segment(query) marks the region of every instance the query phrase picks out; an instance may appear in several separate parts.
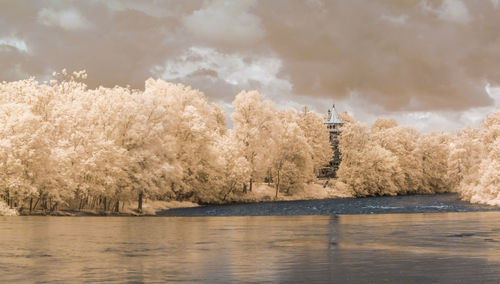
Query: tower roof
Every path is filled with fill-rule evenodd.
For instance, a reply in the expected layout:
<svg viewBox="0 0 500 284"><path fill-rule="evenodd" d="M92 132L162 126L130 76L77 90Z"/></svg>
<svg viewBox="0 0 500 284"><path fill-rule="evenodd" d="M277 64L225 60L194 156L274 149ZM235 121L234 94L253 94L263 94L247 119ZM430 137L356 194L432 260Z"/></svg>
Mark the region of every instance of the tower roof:
<svg viewBox="0 0 500 284"><path fill-rule="evenodd" d="M328 116L324 121L325 124L341 124L343 123L338 114L335 107L335 104L333 104L332 108L328 110Z"/></svg>

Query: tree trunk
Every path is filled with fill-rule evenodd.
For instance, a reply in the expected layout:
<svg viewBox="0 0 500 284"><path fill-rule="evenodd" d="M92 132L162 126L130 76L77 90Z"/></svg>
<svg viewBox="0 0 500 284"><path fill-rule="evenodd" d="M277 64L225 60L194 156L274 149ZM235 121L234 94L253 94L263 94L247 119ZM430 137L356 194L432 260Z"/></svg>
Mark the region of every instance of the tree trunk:
<svg viewBox="0 0 500 284"><path fill-rule="evenodd" d="M253 183L253 179L251 176L249 183L249 192L252 192Z"/></svg>
<svg viewBox="0 0 500 284"><path fill-rule="evenodd" d="M115 205L115 213L119 213L119 209L120 205L119 207L120 203L119 205L119 199L117 199Z"/></svg>
<svg viewBox="0 0 500 284"><path fill-rule="evenodd" d="M54 212L57 208L58 204L57 200L54 204L55 205L52 205L52 201L50 201L50 213Z"/></svg>
<svg viewBox="0 0 500 284"><path fill-rule="evenodd" d="M40 196L35 203L34 207L33 205L33 210L35 210L40 200Z"/></svg>
<svg viewBox="0 0 500 284"><path fill-rule="evenodd" d="M31 196L30 201L29 214L31 215L33 207L33 199Z"/></svg>
<svg viewBox="0 0 500 284"><path fill-rule="evenodd" d="M142 213L143 197L143 192L140 192L138 196L138 212L141 213Z"/></svg>
<svg viewBox="0 0 500 284"><path fill-rule="evenodd" d="M275 196L277 199L279 190L280 182L280 172L278 169L277 173L277 177L276 190L276 194Z"/></svg>
<svg viewBox="0 0 500 284"><path fill-rule="evenodd" d="M107 199L105 196L103 199L103 205L104 211L107 211Z"/></svg>
<svg viewBox="0 0 500 284"><path fill-rule="evenodd" d="M233 193L231 192L235 189L234 188L232 185L229 190L224 194L224 196L222 200L225 201L227 197L230 193Z"/></svg>

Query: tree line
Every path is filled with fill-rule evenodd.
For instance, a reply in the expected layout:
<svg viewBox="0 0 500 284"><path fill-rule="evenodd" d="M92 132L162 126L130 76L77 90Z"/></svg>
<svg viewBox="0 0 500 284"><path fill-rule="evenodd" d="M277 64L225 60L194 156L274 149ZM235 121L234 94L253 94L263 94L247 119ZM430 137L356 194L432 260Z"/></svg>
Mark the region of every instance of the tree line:
<svg viewBox="0 0 500 284"><path fill-rule="evenodd" d="M53 74L57 79L41 83L33 79L0 83L0 197L10 206L25 212L40 210L50 212L61 208L80 209L98 209L118 212L125 201L136 200L140 212L144 198L168 200L189 200L201 203L215 203L226 202L238 195L252 191L253 183L265 180L275 185L276 197L281 191L291 195L305 183L315 179L315 172L331 158L331 150L321 116L309 111L279 110L258 92L240 92L233 101L234 112L231 117L235 126L231 129L226 128L225 115L217 104L209 103L204 94L187 86L152 79L146 80L144 91L121 87L89 89L83 82L86 76L84 72L65 73Z"/></svg>
<svg viewBox="0 0 500 284"><path fill-rule="evenodd" d="M321 115L310 111L281 110L257 91L242 91L233 100L232 129L226 126L224 113L219 105L209 102L203 93L188 86L151 79L146 80L144 91L121 87L89 89L84 82L86 72L68 73L64 70L48 82L38 82L33 78L0 84L0 198L9 206L26 213L38 210L49 212L62 208L75 210L94 209L118 212L125 202L135 201L140 212L144 198L167 200L188 200L200 203L220 203L232 201L252 191L255 183L267 182L275 188L275 196L282 194L293 195L307 183L315 182L317 173L332 157L329 136ZM467 201L500 205L500 112L491 113L478 129L468 128L456 133L421 133L409 127L401 126L391 119L379 119L370 127L344 113L339 143L342 159L336 180L331 183L331 187L349 191L355 196L397 195L456 191Z"/></svg>
<svg viewBox="0 0 500 284"><path fill-rule="evenodd" d="M396 121L389 119L377 119L369 129L365 124L355 121L346 114L341 115L345 122L339 140L342 159L338 173L337 187L347 188L356 196L396 195L409 194L424 194L450 192L457 192L464 201L500 206L500 110L488 115L478 128L467 127L457 132L420 133L411 128L397 125Z"/></svg>

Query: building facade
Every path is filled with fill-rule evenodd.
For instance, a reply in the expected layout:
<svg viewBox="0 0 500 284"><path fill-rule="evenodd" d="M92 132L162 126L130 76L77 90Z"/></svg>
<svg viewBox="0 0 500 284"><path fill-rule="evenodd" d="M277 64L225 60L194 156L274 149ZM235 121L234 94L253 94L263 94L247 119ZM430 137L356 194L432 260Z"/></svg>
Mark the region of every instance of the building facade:
<svg viewBox="0 0 500 284"><path fill-rule="evenodd" d="M325 167L321 168L318 176L321 178L336 178L336 173L339 167L341 160L341 154L339 150L339 144L338 137L340 134L340 129L343 123L338 114L334 104L331 109L328 110L327 118L324 121L325 126L326 126L329 133L329 138L333 153L332 159Z"/></svg>

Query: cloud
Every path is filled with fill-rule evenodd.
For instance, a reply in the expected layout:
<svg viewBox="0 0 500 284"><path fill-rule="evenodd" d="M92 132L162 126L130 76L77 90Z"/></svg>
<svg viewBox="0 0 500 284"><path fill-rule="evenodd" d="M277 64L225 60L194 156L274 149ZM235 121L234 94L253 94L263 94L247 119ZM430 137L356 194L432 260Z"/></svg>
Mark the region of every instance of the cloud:
<svg viewBox="0 0 500 284"><path fill-rule="evenodd" d="M232 98L240 91L244 89L256 89L266 94L271 97L290 93L291 89L291 84L286 79L278 77L282 67L282 62L278 58L249 55L244 55L237 53L232 53L228 54L222 53L212 48L200 47L191 47L175 58L167 60L164 64L154 66L151 70L152 74L167 80L176 81L188 81L201 89L206 89L206 83L219 84L221 88L226 88L234 93L229 94ZM200 85L197 83L205 83L205 85ZM218 92L225 92L221 90Z"/></svg>
<svg viewBox="0 0 500 284"><path fill-rule="evenodd" d="M14 48L20 52L28 53L28 47L25 41L21 39L14 37L2 37L4 38L0 38L0 52L2 49L2 47L13 48Z"/></svg>
<svg viewBox="0 0 500 284"><path fill-rule="evenodd" d="M0 81L5 81L16 80L20 78L27 78L33 75L25 71L24 66L29 63L33 56L32 50L28 45L24 39L14 36L8 36L6 37L0 37L0 62L3 62L0 66Z"/></svg>
<svg viewBox="0 0 500 284"><path fill-rule="evenodd" d="M467 126L478 127L485 118L489 114L500 108L500 87L493 87L487 84L485 91L494 103L489 106L471 108L463 111L448 110L426 111L402 111L388 112L379 105L369 103L356 93L352 93L347 97L342 100L335 101L331 101L318 100L318 103L323 103L324 106L335 102L339 111L346 111L355 117L355 119L371 124L378 118L382 117L395 119L399 124L412 127L420 131L426 132L439 131L453 131L461 129ZM315 104L320 106L313 109L319 112L324 112L326 108L320 109L322 104Z"/></svg>
<svg viewBox="0 0 500 284"><path fill-rule="evenodd" d="M463 1L457 0L444 0L439 13L440 17L444 19L457 22L466 23L470 21L471 17L466 6Z"/></svg>
<svg viewBox="0 0 500 284"><path fill-rule="evenodd" d="M393 16L389 15L382 15L381 18L382 19L390 22L396 24L404 24L407 22L408 18L408 16L406 15Z"/></svg>
<svg viewBox="0 0 500 284"><path fill-rule="evenodd" d="M473 6L475 14L483 13L482 19L471 17L469 10L462 2L441 1L433 8L439 11L439 15L423 11L420 0L408 1L323 1L320 9L301 1L274 1L258 7L256 13L261 18L266 34L265 40L283 61L283 72L290 76L294 93L308 97L328 97L339 100L347 97L354 91L368 103L381 105L386 112L407 111L463 110L468 108L491 105L492 101L484 89L485 83L500 84L500 71L491 63L500 60L500 50L493 51L493 46L500 44L500 38L493 31L500 32L500 17L491 11L491 3L476 1ZM466 26L457 21L469 21ZM396 20L405 24L393 24ZM406 15L401 18L397 15Z"/></svg>
<svg viewBox="0 0 500 284"><path fill-rule="evenodd" d="M54 10L55 9L44 8L39 11L38 16L38 21L42 24L48 26L54 26L59 27L65 30L75 30L86 29L91 26L90 22L78 11L74 9Z"/></svg>
<svg viewBox="0 0 500 284"><path fill-rule="evenodd" d="M0 15L0 80L16 80L31 76L45 79L54 71L87 69L89 87L123 85L142 88L147 77L155 76L194 86L207 94L211 100L227 105L241 89L257 89L282 106L307 105L321 113L334 101L340 109L351 109L357 118L368 121L375 116L397 116L398 120L437 128L433 121L451 127L474 120L476 111L495 107L495 99L483 88L487 85L500 86L500 69L493 63L500 62L500 11L497 0L484 1L416 0L398 1L368 0L307 0L241 1L196 0L188 1L122 0L62 1L54 0L26 1L5 1Z"/></svg>
<svg viewBox="0 0 500 284"><path fill-rule="evenodd" d="M201 6L202 0L179 1L175 0L162 0L160 4L159 1L151 1L143 0L145 1L129 0L89 0L89 1L107 8L111 13L129 11L137 11L153 17L161 18L168 17L177 17L186 13L189 13Z"/></svg>
<svg viewBox="0 0 500 284"><path fill-rule="evenodd" d="M234 44L247 44L253 42L262 38L264 34L260 24L260 19L255 15L250 13L249 10L255 3L255 1L243 0L245 1L235 1L216 0L205 3L200 9L194 11L183 19L183 23L188 31L199 38L214 42L221 42L225 43L230 42Z"/></svg>
<svg viewBox="0 0 500 284"><path fill-rule="evenodd" d="M440 7L436 9L429 5L426 1L422 2L424 10L432 13L437 15L440 19L453 22L462 23L466 23L471 20L471 16L464 2L460 0L443 0L443 1Z"/></svg>

